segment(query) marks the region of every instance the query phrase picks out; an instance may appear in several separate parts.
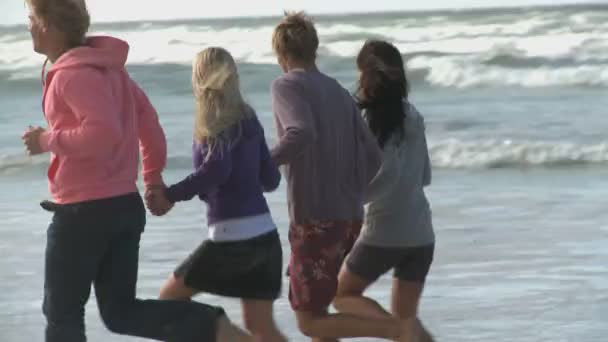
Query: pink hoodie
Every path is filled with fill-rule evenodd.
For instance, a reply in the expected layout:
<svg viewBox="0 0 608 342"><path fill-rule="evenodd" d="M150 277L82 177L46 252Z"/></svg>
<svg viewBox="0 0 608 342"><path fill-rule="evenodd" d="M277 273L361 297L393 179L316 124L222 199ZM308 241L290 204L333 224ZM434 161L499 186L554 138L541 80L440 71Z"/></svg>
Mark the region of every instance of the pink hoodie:
<svg viewBox="0 0 608 342"><path fill-rule="evenodd" d="M162 183L161 173L166 164L166 140L155 110L144 93L130 77L125 68L129 47L126 42L110 37L92 37L87 40L86 46L72 49L60 57L49 71L44 85L43 108L49 127L41 137L40 142L44 151L51 152L51 163L48 170L49 188L55 202L63 204L113 197L137 191L136 183L139 163L139 145L143 161L143 177L146 185Z"/></svg>

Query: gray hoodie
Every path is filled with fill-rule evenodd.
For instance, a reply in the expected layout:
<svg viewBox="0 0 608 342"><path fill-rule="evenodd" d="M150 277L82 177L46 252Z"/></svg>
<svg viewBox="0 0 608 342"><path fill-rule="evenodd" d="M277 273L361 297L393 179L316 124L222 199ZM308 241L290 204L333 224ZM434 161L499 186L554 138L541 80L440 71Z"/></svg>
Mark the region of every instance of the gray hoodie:
<svg viewBox="0 0 608 342"><path fill-rule="evenodd" d="M431 168L428 149L426 140L424 119L414 106L404 102L406 112L405 127L405 139L399 141L397 133L393 135L385 145L383 152L383 161L380 169L367 188L366 197L366 215L363 230L358 241L368 245L383 247L414 247L428 245L434 243L435 239L432 223L430 207L423 188L431 183Z"/></svg>

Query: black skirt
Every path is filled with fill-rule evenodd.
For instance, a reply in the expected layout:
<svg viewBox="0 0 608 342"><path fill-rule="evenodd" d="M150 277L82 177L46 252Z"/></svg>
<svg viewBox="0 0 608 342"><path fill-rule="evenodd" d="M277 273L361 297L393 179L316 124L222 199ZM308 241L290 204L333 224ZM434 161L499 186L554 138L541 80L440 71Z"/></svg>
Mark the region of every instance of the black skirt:
<svg viewBox="0 0 608 342"><path fill-rule="evenodd" d="M176 278L183 278L186 285L194 290L218 295L245 299L274 300L280 296L282 284L282 249L278 231L273 231L251 239L225 242L204 241L174 272Z"/></svg>

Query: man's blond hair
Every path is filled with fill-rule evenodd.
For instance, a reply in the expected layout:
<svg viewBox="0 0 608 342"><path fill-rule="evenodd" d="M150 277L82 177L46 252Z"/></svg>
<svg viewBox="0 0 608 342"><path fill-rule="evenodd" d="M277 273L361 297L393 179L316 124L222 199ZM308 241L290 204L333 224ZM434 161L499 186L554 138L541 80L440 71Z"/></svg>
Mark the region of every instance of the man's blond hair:
<svg viewBox="0 0 608 342"><path fill-rule="evenodd" d="M48 24L53 26L62 32L66 34L69 45L76 46L83 43L90 26L90 19L85 0L25 0L27 5L29 6L35 15L41 18Z"/></svg>
<svg viewBox="0 0 608 342"><path fill-rule="evenodd" d="M280 57L293 59L302 62L310 63L315 61L317 54L317 50L319 46L319 39L313 22L310 17L303 12L285 12L285 15L281 21L274 30L272 38L272 46L275 53Z"/></svg>

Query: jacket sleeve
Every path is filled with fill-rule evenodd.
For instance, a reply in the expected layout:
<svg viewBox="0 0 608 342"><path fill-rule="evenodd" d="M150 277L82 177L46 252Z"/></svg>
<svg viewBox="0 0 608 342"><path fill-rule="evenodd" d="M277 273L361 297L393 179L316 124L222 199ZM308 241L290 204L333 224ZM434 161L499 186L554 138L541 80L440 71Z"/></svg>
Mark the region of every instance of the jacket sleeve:
<svg viewBox="0 0 608 342"><path fill-rule="evenodd" d="M110 83L101 71L93 69L83 69L85 70L63 71L68 73L60 76L63 78L56 81L65 83L59 84L56 96L60 96L68 107L78 120L78 126L70 129L60 129L50 130L42 134L40 138L40 144L44 152L52 152L58 155L80 157L84 158L94 156L108 156L112 154L115 146L115 142L121 140L123 133L120 118L120 111L116 106Z"/></svg>
<svg viewBox="0 0 608 342"><path fill-rule="evenodd" d="M206 194L223 184L229 179L232 169L232 160L228 147L215 146L211 153L196 170L181 181L169 187L164 191L168 201L175 202L191 200L196 194Z"/></svg>
<svg viewBox="0 0 608 342"><path fill-rule="evenodd" d="M142 160L142 173L145 185L155 185L163 183L162 174L167 162L167 146L165 134L159 121L158 114L146 95L138 85L133 82L133 89L136 102L138 117L138 127L139 143Z"/></svg>
<svg viewBox="0 0 608 342"><path fill-rule="evenodd" d="M276 119L284 129L284 134L280 137L277 145L272 149L271 153L272 157L277 165L282 165L290 163L298 157L308 146L314 142L316 135L310 106L303 96L302 91L295 82L284 79L279 79L273 82L271 90L273 111Z"/></svg>

